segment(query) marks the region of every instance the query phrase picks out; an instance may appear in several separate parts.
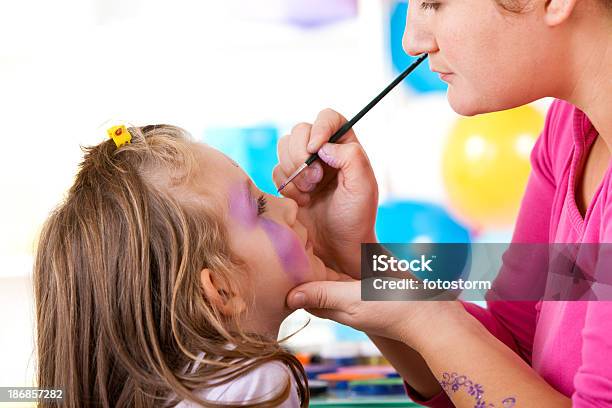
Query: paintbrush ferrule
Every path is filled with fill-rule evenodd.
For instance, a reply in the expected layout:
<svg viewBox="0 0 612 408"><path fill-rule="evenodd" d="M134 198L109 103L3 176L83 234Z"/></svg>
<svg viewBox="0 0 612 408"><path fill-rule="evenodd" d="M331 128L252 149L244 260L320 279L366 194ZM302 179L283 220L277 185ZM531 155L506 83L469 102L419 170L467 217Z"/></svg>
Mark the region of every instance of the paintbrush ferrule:
<svg viewBox="0 0 612 408"><path fill-rule="evenodd" d="M277 192L279 192L283 190L286 186L287 185L301 173L304 169L308 167L308 163L303 163L297 170L292 173L286 181L278 188Z"/></svg>

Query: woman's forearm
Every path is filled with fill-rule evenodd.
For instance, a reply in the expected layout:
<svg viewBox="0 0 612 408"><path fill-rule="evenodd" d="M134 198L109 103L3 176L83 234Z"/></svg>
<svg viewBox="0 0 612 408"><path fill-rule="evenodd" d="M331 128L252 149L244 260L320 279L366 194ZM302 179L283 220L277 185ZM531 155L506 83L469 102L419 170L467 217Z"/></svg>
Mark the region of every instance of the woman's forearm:
<svg viewBox="0 0 612 408"><path fill-rule="evenodd" d="M368 335L384 356L397 371L400 376L405 380L407 384L420 394L424 400L429 399L442 391L441 387L436 378L429 368L426 362L420 354L412 348L398 341L374 335Z"/></svg>
<svg viewBox="0 0 612 408"><path fill-rule="evenodd" d="M317 300L335 298L330 307L334 310L328 317L367 332L383 354L412 388L426 400L434 396L443 388L457 408L490 407L571 407L571 401L548 384L517 354L494 336L458 302L435 302L431 301L397 302L391 314L384 304L393 302L363 302L353 296L343 297L349 289L343 290L336 284L327 289L338 293L315 297L315 302L311 307L329 309L329 304L320 304ZM356 268L356 262L352 263L348 269ZM337 302L338 297L349 303ZM318 293L324 290L319 287Z"/></svg>
<svg viewBox="0 0 612 408"><path fill-rule="evenodd" d="M466 313L466 319L456 324L446 322L436 327L437 335L421 339L415 347L423 357L432 372L451 399L456 407L463 408L478 406L511 407L571 407L571 400L551 387L527 364L520 357L492 335L475 319Z"/></svg>

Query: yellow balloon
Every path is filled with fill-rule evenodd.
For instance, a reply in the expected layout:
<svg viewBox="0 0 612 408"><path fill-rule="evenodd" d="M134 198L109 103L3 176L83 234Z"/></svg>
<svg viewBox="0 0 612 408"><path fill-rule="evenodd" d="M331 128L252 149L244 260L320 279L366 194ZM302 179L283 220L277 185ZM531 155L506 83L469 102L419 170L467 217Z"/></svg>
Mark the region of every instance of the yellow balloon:
<svg viewBox="0 0 612 408"><path fill-rule="evenodd" d="M542 114L531 106L524 106L509 110L458 119L451 132L443 153L443 175L445 186L452 209L456 216L475 229L508 227L514 223L530 170L530 153L535 142L543 127L544 121Z"/></svg>

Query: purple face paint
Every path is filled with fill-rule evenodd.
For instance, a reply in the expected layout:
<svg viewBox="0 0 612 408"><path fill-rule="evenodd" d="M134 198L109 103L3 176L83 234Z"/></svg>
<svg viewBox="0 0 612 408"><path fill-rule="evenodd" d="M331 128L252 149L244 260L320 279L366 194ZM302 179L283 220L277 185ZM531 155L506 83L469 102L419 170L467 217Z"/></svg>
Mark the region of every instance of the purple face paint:
<svg viewBox="0 0 612 408"><path fill-rule="evenodd" d="M254 228L257 224L258 219L257 214L257 209L254 205L254 203L250 196L248 188L245 184L240 184L231 189L229 203L230 216L235 219L240 223L248 228Z"/></svg>
<svg viewBox="0 0 612 408"><path fill-rule="evenodd" d="M297 283L303 282L310 268L309 260L306 255L304 247L291 230L269 219L261 219L262 227L267 234L270 240L274 246L277 254L286 273Z"/></svg>
<svg viewBox="0 0 612 408"><path fill-rule="evenodd" d="M261 226L273 245L276 253L284 270L291 279L296 283L303 282L310 268L310 264L304 248L294 232L287 228L268 218L258 216L257 211L257 204L250 195L248 184L240 184L231 189L229 202L230 206L230 216L244 226L249 229L255 228Z"/></svg>

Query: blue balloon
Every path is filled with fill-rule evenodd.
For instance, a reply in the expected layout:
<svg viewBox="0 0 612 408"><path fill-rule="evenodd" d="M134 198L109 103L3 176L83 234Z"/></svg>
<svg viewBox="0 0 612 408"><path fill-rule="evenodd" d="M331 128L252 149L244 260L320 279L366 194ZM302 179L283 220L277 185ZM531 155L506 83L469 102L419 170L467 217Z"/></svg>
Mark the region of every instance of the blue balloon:
<svg viewBox="0 0 612 408"><path fill-rule="evenodd" d="M433 276L430 272L415 274L420 278L452 280L462 277L469 273L470 251L470 244L471 240L469 231L449 214L443 207L431 203L415 201L392 200L379 205L376 224L376 234L379 242L388 244L431 243L429 247L425 245L385 245L399 259L411 259L419 256L423 253L429 252L439 258L438 267ZM437 245L435 244L452 244L456 245Z"/></svg>
<svg viewBox="0 0 612 408"><path fill-rule="evenodd" d="M402 40L406 23L406 19L408 8L408 2L399 0L395 2L390 15L389 26L389 43L393 67L398 73L403 71L416 59L406 54L402 47ZM421 93L446 91L448 85L439 78L437 74L430 71L427 64L423 63L418 66L404 81L409 86L411 90Z"/></svg>
<svg viewBox="0 0 612 408"><path fill-rule="evenodd" d="M204 142L226 154L238 163L252 179L259 189L267 193L277 195L277 190L272 179L272 172L274 167L278 162L276 153L279 131L274 125L263 125L254 127L240 128L213 128L205 130Z"/></svg>
<svg viewBox="0 0 612 408"><path fill-rule="evenodd" d="M426 242L437 243L467 243L471 242L469 230L457 221L441 206L431 203L419 201L397 200L390 200L380 205L378 209L376 227L376 233L380 242L399 243Z"/></svg>

